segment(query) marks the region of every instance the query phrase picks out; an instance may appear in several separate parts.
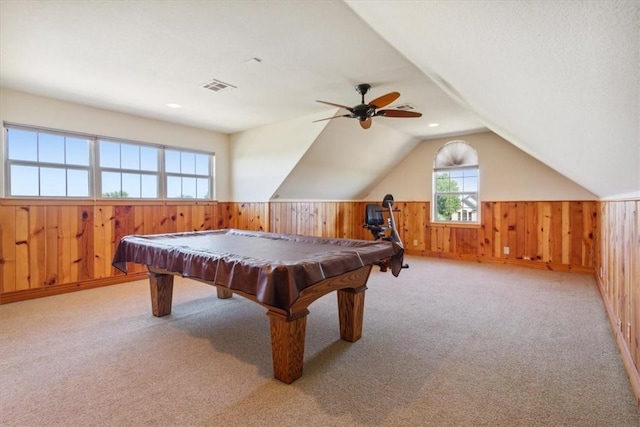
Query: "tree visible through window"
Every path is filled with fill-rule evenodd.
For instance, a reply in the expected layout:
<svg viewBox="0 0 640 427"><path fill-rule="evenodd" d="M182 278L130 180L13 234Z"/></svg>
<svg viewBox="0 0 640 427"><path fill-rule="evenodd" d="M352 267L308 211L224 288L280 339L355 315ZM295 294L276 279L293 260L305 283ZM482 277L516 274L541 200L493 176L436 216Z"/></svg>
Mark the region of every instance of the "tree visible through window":
<svg viewBox="0 0 640 427"><path fill-rule="evenodd" d="M99 159L102 197L119 198L159 198L159 148L148 146L100 139L99 144Z"/></svg>
<svg viewBox="0 0 640 427"><path fill-rule="evenodd" d="M479 179L478 157L476 150L464 141L451 141L443 146L438 152L434 161L432 211L432 221L437 222L466 222L479 223L478 211L479 201L478 195Z"/></svg>

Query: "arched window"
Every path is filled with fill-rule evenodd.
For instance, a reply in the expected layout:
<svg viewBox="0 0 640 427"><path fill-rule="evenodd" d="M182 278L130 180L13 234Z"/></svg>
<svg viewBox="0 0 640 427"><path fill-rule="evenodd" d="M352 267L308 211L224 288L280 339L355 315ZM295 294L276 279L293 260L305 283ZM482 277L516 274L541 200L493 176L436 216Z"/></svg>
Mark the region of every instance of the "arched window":
<svg viewBox="0 0 640 427"><path fill-rule="evenodd" d="M434 160L433 173L432 222L479 223L479 165L477 151L465 141L457 140L448 142L439 149Z"/></svg>

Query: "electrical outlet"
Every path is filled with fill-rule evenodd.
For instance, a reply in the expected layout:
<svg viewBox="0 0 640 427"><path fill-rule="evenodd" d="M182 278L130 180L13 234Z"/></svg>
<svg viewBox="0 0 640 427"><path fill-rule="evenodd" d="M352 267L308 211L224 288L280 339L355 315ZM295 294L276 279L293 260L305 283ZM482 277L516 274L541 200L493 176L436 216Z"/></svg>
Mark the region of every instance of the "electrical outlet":
<svg viewBox="0 0 640 427"><path fill-rule="evenodd" d="M419 240L415 239L413 241L413 246L418 246L418 241Z"/></svg>
<svg viewBox="0 0 640 427"><path fill-rule="evenodd" d="M505 255L509 255L510 251L509 252L509 247L505 247L504 246L503 251Z"/></svg>

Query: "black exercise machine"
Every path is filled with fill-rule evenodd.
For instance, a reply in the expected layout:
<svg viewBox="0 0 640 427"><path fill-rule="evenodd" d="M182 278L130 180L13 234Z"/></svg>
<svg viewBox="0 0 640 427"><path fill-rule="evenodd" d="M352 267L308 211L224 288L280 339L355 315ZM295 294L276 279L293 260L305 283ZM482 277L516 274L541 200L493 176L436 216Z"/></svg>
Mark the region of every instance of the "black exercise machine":
<svg viewBox="0 0 640 427"><path fill-rule="evenodd" d="M393 209L394 197L390 194L386 194L382 202L382 207L377 204L367 204L365 208L365 223L363 227L368 229L372 234L375 240L381 240L392 241L403 247L402 240L398 234L394 218L393 213L399 211ZM386 270L386 266L381 265L382 272ZM408 268L408 264L403 264L401 268ZM385 222L384 213L386 211L388 216Z"/></svg>

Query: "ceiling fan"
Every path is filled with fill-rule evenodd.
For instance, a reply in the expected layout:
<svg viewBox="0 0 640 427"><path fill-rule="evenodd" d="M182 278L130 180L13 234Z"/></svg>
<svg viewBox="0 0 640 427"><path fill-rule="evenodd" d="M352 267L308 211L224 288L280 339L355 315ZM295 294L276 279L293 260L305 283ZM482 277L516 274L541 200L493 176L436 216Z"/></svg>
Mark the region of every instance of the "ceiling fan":
<svg viewBox="0 0 640 427"><path fill-rule="evenodd" d="M367 104L365 103L364 96L371 87L369 84L360 84L354 87L358 93L362 96L361 104L351 107L324 101L317 100L317 102L348 110L349 114L340 115L313 121L315 122L342 117L353 118L358 119L360 126L364 129L369 129L372 122L372 117L415 118L423 116L421 113L403 110L390 109L382 110L380 108L384 107L399 98L400 93L396 92L391 92L375 99Z"/></svg>

